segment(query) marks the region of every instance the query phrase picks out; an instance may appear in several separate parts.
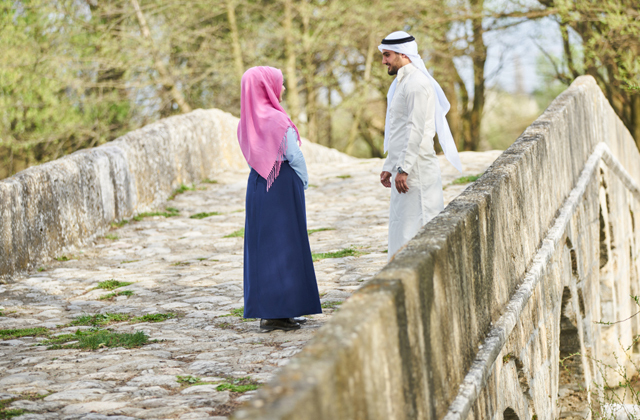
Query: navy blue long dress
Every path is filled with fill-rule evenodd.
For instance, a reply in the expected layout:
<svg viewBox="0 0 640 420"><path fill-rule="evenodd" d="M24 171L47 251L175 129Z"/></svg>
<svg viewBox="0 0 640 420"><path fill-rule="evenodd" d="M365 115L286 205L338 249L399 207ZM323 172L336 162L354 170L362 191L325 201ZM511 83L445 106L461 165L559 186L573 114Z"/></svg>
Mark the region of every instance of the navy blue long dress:
<svg viewBox="0 0 640 420"><path fill-rule="evenodd" d="M269 319L288 318L312 314L322 313L307 231L305 200L303 182L287 161L283 161L279 173L268 192L266 188L266 180L252 168L248 181L246 197L246 215L244 245L244 317Z"/></svg>

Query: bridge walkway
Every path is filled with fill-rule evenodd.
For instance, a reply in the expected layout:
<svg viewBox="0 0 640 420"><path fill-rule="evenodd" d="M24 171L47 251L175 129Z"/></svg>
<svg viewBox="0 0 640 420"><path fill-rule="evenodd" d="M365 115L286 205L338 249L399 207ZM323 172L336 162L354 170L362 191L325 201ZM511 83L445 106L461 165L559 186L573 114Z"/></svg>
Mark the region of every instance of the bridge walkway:
<svg viewBox="0 0 640 420"><path fill-rule="evenodd" d="M323 258L314 263L325 313L313 317L300 331L260 333L257 321L246 321L237 316L242 305L242 267L245 173L222 174L214 183L203 183L167 202L167 215L149 216L117 227L91 245L65 253L34 272L23 275L10 284L0 285L0 329L44 328L39 335L3 336L0 342L0 400L12 400L6 407L25 411L22 419L224 418L252 394L216 390L223 383L263 383L296 354L350 294L385 265L389 193L378 182L381 160L354 160L346 163L309 165L311 186L307 193L307 213L312 252L320 254L347 250L344 258ZM90 331L99 319L115 321L98 327L121 333L144 332L152 342L139 348L109 347L101 343L96 351L38 345L65 334ZM480 153L465 152L461 155L466 175L482 173L501 152L493 151ZM451 184L459 175L442 159L446 204L468 186ZM113 280L132 284L110 290L97 288L100 283ZM174 317L156 322L159 317L153 314L167 314Z"/></svg>

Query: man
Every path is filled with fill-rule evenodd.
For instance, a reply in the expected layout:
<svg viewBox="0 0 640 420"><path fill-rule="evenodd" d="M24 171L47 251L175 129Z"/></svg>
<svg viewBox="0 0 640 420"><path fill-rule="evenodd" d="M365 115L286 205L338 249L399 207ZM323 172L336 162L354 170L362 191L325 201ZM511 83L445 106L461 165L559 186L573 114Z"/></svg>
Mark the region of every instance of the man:
<svg viewBox="0 0 640 420"><path fill-rule="evenodd" d="M439 141L448 160L461 172L461 166L456 146L445 118L450 106L441 88L428 72L419 54L415 38L406 32L398 31L387 36L378 48L383 54L382 63L388 66L388 75L397 75L389 90L387 97L387 109L384 148L388 153L380 178L382 185L391 189L388 254L390 259L412 238L416 235L420 228L444 209L441 175L438 160L434 148L434 135L438 133Z"/></svg>

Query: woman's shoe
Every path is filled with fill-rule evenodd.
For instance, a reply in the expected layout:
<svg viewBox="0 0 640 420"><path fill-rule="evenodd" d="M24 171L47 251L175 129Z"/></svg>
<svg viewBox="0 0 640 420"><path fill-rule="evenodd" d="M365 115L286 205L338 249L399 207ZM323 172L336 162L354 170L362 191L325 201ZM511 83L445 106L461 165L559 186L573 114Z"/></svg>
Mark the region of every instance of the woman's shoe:
<svg viewBox="0 0 640 420"><path fill-rule="evenodd" d="M307 322L309 320L305 317L295 317L291 319L294 320L292 321L299 323L299 324L303 324Z"/></svg>
<svg viewBox="0 0 640 420"><path fill-rule="evenodd" d="M278 330L283 330L287 331L300 329L300 323L296 322L291 318L284 318L280 319L261 319L260 325L260 329L267 331Z"/></svg>

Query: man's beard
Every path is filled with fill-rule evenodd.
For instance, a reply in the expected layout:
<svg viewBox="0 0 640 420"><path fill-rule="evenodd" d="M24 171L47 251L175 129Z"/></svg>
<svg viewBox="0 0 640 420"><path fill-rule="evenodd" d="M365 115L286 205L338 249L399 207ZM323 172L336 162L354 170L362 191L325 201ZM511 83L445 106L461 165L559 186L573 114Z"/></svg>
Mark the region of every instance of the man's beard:
<svg viewBox="0 0 640 420"><path fill-rule="evenodd" d="M398 71L398 69L392 66L388 66L388 74L391 75L396 75Z"/></svg>

